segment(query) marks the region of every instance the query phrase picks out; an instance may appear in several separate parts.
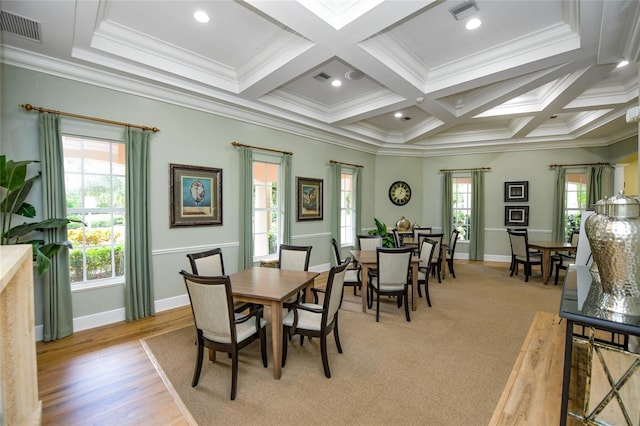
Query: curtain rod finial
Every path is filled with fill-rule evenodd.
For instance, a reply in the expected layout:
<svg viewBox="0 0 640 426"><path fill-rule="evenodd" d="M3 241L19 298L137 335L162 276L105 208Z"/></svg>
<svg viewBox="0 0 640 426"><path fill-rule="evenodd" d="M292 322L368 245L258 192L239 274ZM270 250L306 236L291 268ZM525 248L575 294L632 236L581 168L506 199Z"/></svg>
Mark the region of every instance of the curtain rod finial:
<svg viewBox="0 0 640 426"><path fill-rule="evenodd" d="M21 107L28 111L29 111L33 110L33 106L32 105L27 103L28 104L20 104Z"/></svg>

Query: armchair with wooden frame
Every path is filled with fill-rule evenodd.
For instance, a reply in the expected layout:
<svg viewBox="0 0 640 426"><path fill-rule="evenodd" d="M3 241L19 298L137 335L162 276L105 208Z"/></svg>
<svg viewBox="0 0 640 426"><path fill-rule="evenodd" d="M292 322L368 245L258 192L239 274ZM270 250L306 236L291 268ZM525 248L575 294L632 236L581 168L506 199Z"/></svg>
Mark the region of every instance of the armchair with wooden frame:
<svg viewBox="0 0 640 426"><path fill-rule="evenodd" d="M376 249L377 261L377 275L370 275L367 290L367 304L371 309L374 293L377 295L376 300L376 322L379 322L380 304L380 297L384 295L397 297L397 304L400 308L404 302L406 321L410 321L408 294L410 282L410 265L413 254L413 248L408 247L398 248L384 248L380 247Z"/></svg>
<svg viewBox="0 0 640 426"><path fill-rule="evenodd" d="M431 270L433 257L437 242L428 238L428 236L424 235L419 238L419 251L420 263L418 267L417 290L419 297L422 297L421 285L424 285L425 289L425 296L428 306L432 307L429 292L429 277Z"/></svg>
<svg viewBox="0 0 640 426"><path fill-rule="evenodd" d="M338 319L343 296L343 288L346 271L348 266L351 262L351 258L347 257L342 263L331 268L328 275L323 304L297 303L291 305L291 309L283 319L282 358L282 365L284 369L287 359L288 345L291 335L299 334L302 342L304 336L319 338L324 373L327 378L331 378L327 349L327 336L333 332L336 345L339 353L343 352L339 338Z"/></svg>
<svg viewBox="0 0 640 426"><path fill-rule="evenodd" d="M518 265L523 263L525 276L525 282L527 282L532 273L532 266L539 265L542 271L542 255L538 253L532 253L529 248L528 243L528 235L526 231L517 230L508 230L512 253L512 265L510 276L518 275Z"/></svg>
<svg viewBox="0 0 640 426"><path fill-rule="evenodd" d="M266 336L266 322L262 317L262 307L254 308L249 314L245 315L234 312L234 306L230 278L226 276L200 276L183 271L179 272L183 276L189 297L195 324L197 337L197 353L196 364L192 381L192 388L198 385L202 367L202 361L205 347L209 349L209 359L214 363L216 351L228 353L232 364L232 371L231 400L235 400L237 391L238 373L238 352L256 340L260 340L261 354L263 365L267 369Z"/></svg>

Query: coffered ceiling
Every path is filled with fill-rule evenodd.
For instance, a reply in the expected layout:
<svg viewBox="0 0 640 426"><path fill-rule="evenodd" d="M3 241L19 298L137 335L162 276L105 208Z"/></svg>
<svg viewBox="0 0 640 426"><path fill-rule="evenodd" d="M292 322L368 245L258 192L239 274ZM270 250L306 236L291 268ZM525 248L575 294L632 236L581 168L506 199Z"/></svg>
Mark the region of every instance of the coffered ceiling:
<svg viewBox="0 0 640 426"><path fill-rule="evenodd" d="M563 147L605 146L638 134L638 124L625 122L626 110L638 104L640 41L640 2L636 0L528 0L510 1L476 0L475 5L459 1L364 0L128 1L127 0L2 1L2 62L12 64L248 121L369 152L415 156ZM471 32L464 27L469 18L480 18L483 24ZM199 9L211 17L208 23L195 22L193 15ZM450 11L459 7L472 14L458 21ZM631 61L626 67L615 67L623 58ZM332 80L339 79L343 85L334 88Z"/></svg>

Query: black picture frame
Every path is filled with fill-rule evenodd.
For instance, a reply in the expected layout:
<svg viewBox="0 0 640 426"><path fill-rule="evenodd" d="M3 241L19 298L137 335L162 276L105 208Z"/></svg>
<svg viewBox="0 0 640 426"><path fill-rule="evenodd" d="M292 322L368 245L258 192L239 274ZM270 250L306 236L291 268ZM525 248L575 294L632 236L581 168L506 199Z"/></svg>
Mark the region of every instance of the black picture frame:
<svg viewBox="0 0 640 426"><path fill-rule="evenodd" d="M170 164L170 228L189 226L202 226L223 225L222 199L222 169L178 164Z"/></svg>
<svg viewBox="0 0 640 426"><path fill-rule="evenodd" d="M504 202L528 202L528 181L515 181L511 182L504 182Z"/></svg>
<svg viewBox="0 0 640 426"><path fill-rule="evenodd" d="M323 180L319 179L304 177L296 177L296 189L297 221L302 221L323 220Z"/></svg>
<svg viewBox="0 0 640 426"><path fill-rule="evenodd" d="M516 226L520 227L524 226L528 226L529 222L529 206L505 206L505 226Z"/></svg>

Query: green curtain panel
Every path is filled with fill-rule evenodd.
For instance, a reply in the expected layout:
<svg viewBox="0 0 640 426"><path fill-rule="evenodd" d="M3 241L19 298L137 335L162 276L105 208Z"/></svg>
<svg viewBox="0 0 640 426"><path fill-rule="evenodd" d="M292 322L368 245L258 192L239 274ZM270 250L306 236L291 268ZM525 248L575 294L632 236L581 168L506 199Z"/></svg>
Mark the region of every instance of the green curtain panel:
<svg viewBox="0 0 640 426"><path fill-rule="evenodd" d="M565 205L566 173L566 168L558 166L555 169L554 197L552 211L552 237L553 241L566 241L565 228Z"/></svg>
<svg viewBox="0 0 640 426"><path fill-rule="evenodd" d="M357 235L361 234L362 230L361 228L362 220L362 193L363 189L362 184L362 174L363 172L362 167L357 167L354 172L355 184L355 206L356 212L354 224L354 228Z"/></svg>
<svg viewBox="0 0 640 426"><path fill-rule="evenodd" d="M331 213L330 218L332 235L336 240L339 248L341 245L341 173L341 165L337 163L333 163L331 166L332 187L331 196Z"/></svg>
<svg viewBox="0 0 640 426"><path fill-rule="evenodd" d="M252 149L245 147L239 147L240 156L239 169L239 216L240 214L239 228L240 252L238 256L238 270L242 271L252 266L253 260L252 214L253 194L253 175L252 173L253 153Z"/></svg>
<svg viewBox="0 0 640 426"><path fill-rule="evenodd" d="M472 211L470 223L470 233L469 260L484 260L485 230L485 187L484 170L474 170L472 173L472 205L471 209Z"/></svg>
<svg viewBox="0 0 640 426"><path fill-rule="evenodd" d="M590 165L587 170L587 192L586 209L592 209L594 204L603 197L603 179L605 171L605 165Z"/></svg>
<svg viewBox="0 0 640 426"><path fill-rule="evenodd" d="M452 230L452 222L453 218L452 209L452 173L449 171L444 171L442 177L442 210L441 208L442 215L441 220L442 228L442 232L446 241L450 238Z"/></svg>
<svg viewBox="0 0 640 426"><path fill-rule="evenodd" d="M60 129L60 119L56 114L40 113L38 118L39 140L42 192L42 216L43 220L50 218L67 218L62 139ZM43 341L47 342L62 338L73 333L73 318L69 271L69 262L68 249L64 246L51 260L51 267L43 276ZM45 243L67 240L67 226L44 231L44 239Z"/></svg>
<svg viewBox="0 0 640 426"><path fill-rule="evenodd" d="M283 187L283 202L284 208L282 242L284 244L291 244L292 211L295 209L292 199L292 185L291 168L292 156L288 154L283 154L282 162L283 180L284 178Z"/></svg>
<svg viewBox="0 0 640 426"><path fill-rule="evenodd" d="M126 176L125 180L126 190L125 210L127 218L125 232L125 315L126 321L132 321L149 316L155 315L152 269L151 225L149 171L149 141L150 131L127 127L125 131L126 165Z"/></svg>

